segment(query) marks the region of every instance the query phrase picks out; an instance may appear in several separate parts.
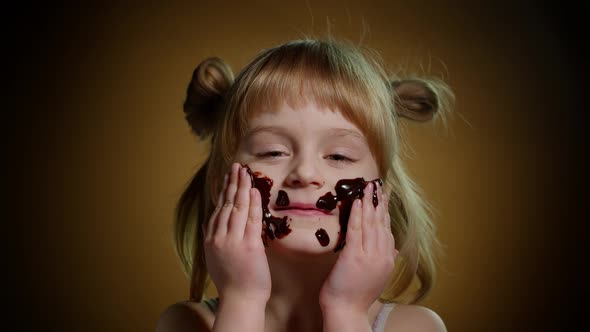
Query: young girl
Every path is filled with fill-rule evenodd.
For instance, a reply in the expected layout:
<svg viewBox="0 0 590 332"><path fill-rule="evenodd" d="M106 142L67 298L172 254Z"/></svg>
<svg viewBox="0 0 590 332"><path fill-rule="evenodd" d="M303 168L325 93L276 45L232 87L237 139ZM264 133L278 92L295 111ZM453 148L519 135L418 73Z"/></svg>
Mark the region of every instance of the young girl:
<svg viewBox="0 0 590 332"><path fill-rule="evenodd" d="M406 174L399 157L398 122L403 118L426 122L442 111L454 96L443 82L414 77L404 80L387 76L375 57L357 47L332 40L301 40L287 43L264 51L242 70L235 80L229 67L219 58L207 59L197 67L189 87L184 107L186 118L194 132L201 137L211 137L211 152L206 162L199 170L179 201L175 231L178 253L191 279L190 300L172 305L160 316L157 331L445 331L445 326L437 314L416 304L426 296L435 281L434 251L436 240L426 203L420 198L417 188ZM209 277L215 285L220 298L204 299L203 293Z"/></svg>

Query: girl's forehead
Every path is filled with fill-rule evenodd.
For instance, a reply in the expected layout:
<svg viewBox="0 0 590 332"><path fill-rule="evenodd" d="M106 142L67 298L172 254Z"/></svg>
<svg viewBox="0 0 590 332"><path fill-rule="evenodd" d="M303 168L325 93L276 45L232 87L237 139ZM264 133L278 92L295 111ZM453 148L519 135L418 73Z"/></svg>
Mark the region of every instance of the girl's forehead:
<svg viewBox="0 0 590 332"><path fill-rule="evenodd" d="M323 105L313 102L299 103L295 104L284 101L271 107L263 107L252 113L248 118L247 123L247 130L252 131L264 127L292 128L297 129L313 129L345 133L353 133L358 136L363 136L362 132L357 125L348 119L345 115L338 107Z"/></svg>

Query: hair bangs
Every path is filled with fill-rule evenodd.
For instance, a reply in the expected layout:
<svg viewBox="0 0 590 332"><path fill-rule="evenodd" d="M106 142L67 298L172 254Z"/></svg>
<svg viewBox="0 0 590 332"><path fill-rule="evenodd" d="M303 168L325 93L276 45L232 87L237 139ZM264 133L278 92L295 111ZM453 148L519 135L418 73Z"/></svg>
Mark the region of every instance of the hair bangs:
<svg viewBox="0 0 590 332"><path fill-rule="evenodd" d="M240 128L236 128L243 135L247 132L249 119L258 113L278 110L283 102L296 109L309 103L314 103L318 106L341 112L345 118L353 123L363 132L372 149L379 149L387 130L383 125L389 122L385 119L391 111L391 101L385 79L375 68L374 64L369 64L362 55L352 49L336 47L332 44L315 41L298 41L264 52L243 75L244 80L238 113ZM381 153L373 151L375 156L381 160ZM385 166L378 160L380 168Z"/></svg>

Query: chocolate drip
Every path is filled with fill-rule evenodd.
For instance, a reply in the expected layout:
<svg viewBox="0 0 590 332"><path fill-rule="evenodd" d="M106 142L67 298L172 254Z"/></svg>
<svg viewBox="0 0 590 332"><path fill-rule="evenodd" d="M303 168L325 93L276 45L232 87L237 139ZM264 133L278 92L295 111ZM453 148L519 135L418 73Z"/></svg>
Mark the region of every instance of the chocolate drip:
<svg viewBox="0 0 590 332"><path fill-rule="evenodd" d="M276 205L279 206L288 206L290 202L288 196L286 192L282 190L279 190L278 195L276 202Z"/></svg>
<svg viewBox="0 0 590 332"><path fill-rule="evenodd" d="M328 235L326 231L323 229L321 228L316 231L315 235L319 242L323 247L325 247L329 244L330 240Z"/></svg>
<svg viewBox="0 0 590 332"><path fill-rule="evenodd" d="M335 187L336 196L329 192L319 198L316 203L316 207L326 210L331 211L337 206L337 202L340 201L341 203L339 207L340 210L339 219L341 230L339 234L338 244L334 250L336 252L342 249L345 243L345 241L348 223L353 202L357 198L361 199L365 196L363 190L369 182L374 182L373 194L372 200L374 207L378 207L377 185L382 186L382 179L377 179L370 181L365 181L364 178L356 178L354 179L343 179L338 181Z"/></svg>
<svg viewBox="0 0 590 332"><path fill-rule="evenodd" d="M254 172L246 165L241 165L246 168L250 176L253 187L258 189L261 195L263 215L263 241L266 246L267 244L267 237L274 241L275 237L280 239L287 235L291 232L290 226L287 221L287 215L281 218L273 216L270 212L268 206L270 202L270 190L273 184L273 180L265 176L263 176L258 172ZM288 198L285 192L285 196L288 204Z"/></svg>
<svg viewBox="0 0 590 332"><path fill-rule="evenodd" d="M337 197L332 194L331 192L327 192L326 194L320 197L316 203L316 207L326 210L330 211L334 209L336 206L338 201Z"/></svg>

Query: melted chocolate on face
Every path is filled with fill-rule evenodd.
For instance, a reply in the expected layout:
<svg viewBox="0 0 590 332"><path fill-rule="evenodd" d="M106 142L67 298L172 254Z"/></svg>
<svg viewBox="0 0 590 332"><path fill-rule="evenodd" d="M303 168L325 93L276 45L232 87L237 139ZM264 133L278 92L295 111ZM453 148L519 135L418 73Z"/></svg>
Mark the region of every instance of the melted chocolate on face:
<svg viewBox="0 0 590 332"><path fill-rule="evenodd" d="M278 195L276 202L276 205L279 206L288 206L290 202L288 196L286 192L282 190L279 190Z"/></svg>
<svg viewBox="0 0 590 332"><path fill-rule="evenodd" d="M273 180L265 176L263 176L258 172L252 172L250 168L246 165L241 165L246 168L251 178L252 183L252 187L257 188L261 195L263 215L263 241L266 246L268 237L272 240L276 238L282 238L291 232L290 226L287 222L287 215L281 218L273 216L270 212L268 207L270 200L270 190L273 184ZM288 197L284 191L286 201L288 206ZM278 198L282 198L280 194Z"/></svg>
<svg viewBox="0 0 590 332"><path fill-rule="evenodd" d="M362 199L364 196L363 190L369 182L374 182L375 185L373 189L373 197L372 201L375 208L378 204L377 189L377 184L382 186L382 179L377 179L370 181L366 181L362 178L357 178L355 179L343 179L337 182L336 187L335 185L336 196L329 192L319 198L315 205L319 208L329 211L335 209L339 200L341 202L340 209L339 220L341 228L339 235L338 243L334 251L336 252L342 249L344 245L350 213L354 200L358 198Z"/></svg>
<svg viewBox="0 0 590 332"><path fill-rule="evenodd" d="M323 229L321 228L316 231L315 235L319 242L323 247L325 247L329 244L330 240L328 235L326 231Z"/></svg>

